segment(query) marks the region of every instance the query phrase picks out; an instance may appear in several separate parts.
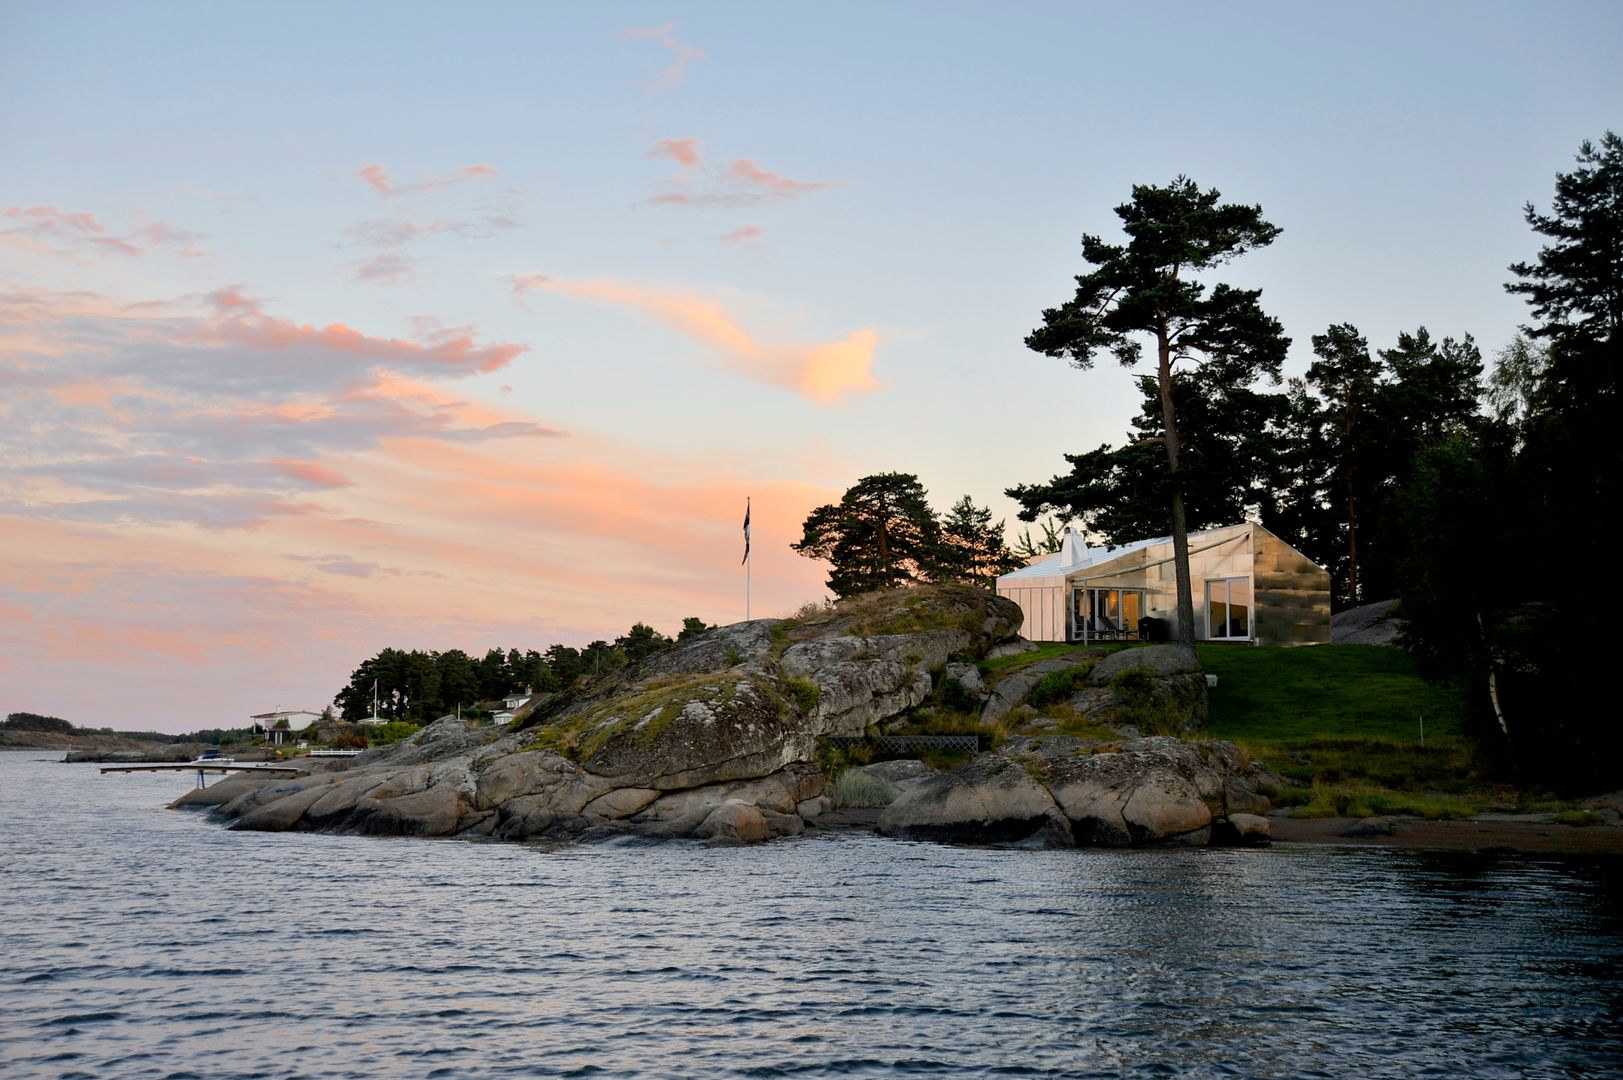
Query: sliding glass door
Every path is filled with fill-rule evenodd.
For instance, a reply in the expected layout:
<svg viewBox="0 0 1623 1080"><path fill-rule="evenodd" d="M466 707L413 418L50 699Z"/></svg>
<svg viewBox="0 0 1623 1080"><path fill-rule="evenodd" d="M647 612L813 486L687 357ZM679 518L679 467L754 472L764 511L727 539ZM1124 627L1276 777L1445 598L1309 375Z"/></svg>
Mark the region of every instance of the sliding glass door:
<svg viewBox="0 0 1623 1080"><path fill-rule="evenodd" d="M1208 637L1212 639L1250 639L1251 589L1248 578L1219 579L1206 582L1206 603L1208 619Z"/></svg>
<svg viewBox="0 0 1623 1080"><path fill-rule="evenodd" d="M1139 621L1146 614L1146 594L1145 590L1096 587L1082 587L1073 589L1072 640L1117 639L1136 636Z"/></svg>

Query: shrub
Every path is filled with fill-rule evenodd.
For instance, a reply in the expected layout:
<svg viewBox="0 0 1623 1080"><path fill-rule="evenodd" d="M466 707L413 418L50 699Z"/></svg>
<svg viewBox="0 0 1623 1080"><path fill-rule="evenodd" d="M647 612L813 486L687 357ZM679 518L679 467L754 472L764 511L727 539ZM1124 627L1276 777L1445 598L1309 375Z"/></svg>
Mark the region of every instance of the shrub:
<svg viewBox="0 0 1623 1080"><path fill-rule="evenodd" d="M1085 662L1076 666L1048 673L1041 678L1027 694L1025 701L1037 709L1061 702L1085 684L1093 666L1092 662Z"/></svg>
<svg viewBox="0 0 1623 1080"><path fill-rule="evenodd" d="M834 808L871 808L887 806L896 796L895 790L883 780L856 769L847 769L839 774L826 792Z"/></svg>
<svg viewBox="0 0 1623 1080"><path fill-rule="evenodd" d="M346 731L335 736L329 741L329 746L334 749L366 749L369 744L367 736L358 731Z"/></svg>
<svg viewBox="0 0 1623 1080"><path fill-rule="evenodd" d="M811 681L801 678L791 678L784 681L785 688L798 707L801 713L809 715L816 708L820 695L819 687Z"/></svg>
<svg viewBox="0 0 1623 1080"><path fill-rule="evenodd" d="M368 738L372 745L388 745L399 742L415 734L419 729L419 725L403 721L392 721L375 727Z"/></svg>
<svg viewBox="0 0 1623 1080"><path fill-rule="evenodd" d="M980 697L966 688L957 679L938 674L932 700L942 711L960 715L975 716L980 713L982 706Z"/></svg>
<svg viewBox="0 0 1623 1080"><path fill-rule="evenodd" d="M869 764L873 759L873 749L865 743L848 746L843 746L819 741L816 753L817 764L825 776L832 778L837 777L853 766Z"/></svg>

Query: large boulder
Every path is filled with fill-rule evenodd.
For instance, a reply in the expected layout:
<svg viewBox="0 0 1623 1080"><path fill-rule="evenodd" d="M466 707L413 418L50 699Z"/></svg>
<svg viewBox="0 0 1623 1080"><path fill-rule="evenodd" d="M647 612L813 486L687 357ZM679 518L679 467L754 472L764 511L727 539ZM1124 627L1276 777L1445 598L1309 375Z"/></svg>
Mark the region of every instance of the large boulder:
<svg viewBox="0 0 1623 1080"><path fill-rule="evenodd" d="M1115 847L1205 844L1213 841L1214 821L1243 822L1252 836L1257 831L1243 810L1229 807L1232 792L1244 792L1243 806L1266 810L1266 799L1256 791L1267 782L1233 744L1216 742L1193 744L1163 736L1103 746L1067 736L1013 738L1000 752L981 755L962 767L924 784L891 804L880 818L880 830L890 835L974 842L1006 842L1038 837L1044 844Z"/></svg>
<svg viewBox="0 0 1623 1080"><path fill-rule="evenodd" d="M983 754L958 769L936 776L906 792L882 812L877 826L881 833L905 838L977 843L1022 841L1055 824L1055 801L1019 761L997 754Z"/></svg>

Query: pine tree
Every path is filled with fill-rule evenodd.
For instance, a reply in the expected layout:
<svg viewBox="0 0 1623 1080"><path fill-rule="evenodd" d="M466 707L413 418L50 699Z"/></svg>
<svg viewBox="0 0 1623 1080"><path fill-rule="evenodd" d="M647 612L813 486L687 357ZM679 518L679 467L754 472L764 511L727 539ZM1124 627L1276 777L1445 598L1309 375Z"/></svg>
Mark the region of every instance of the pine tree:
<svg viewBox="0 0 1623 1080"><path fill-rule="evenodd" d="M1168 500L1177 580L1179 640L1192 647L1195 634L1179 421L1174 399L1175 367L1186 362L1223 370L1224 380L1242 386L1265 374L1276 380L1289 342L1278 321L1261 311L1259 290L1243 290L1219 283L1209 291L1194 276L1272 242L1281 230L1264 220L1260 207L1221 203L1218 190L1201 191L1192 180L1180 176L1169 187L1134 186L1131 201L1115 208L1128 242L1119 246L1090 235L1082 237L1083 259L1093 268L1077 277L1074 298L1043 313L1043 324L1026 338L1028 348L1070 361L1080 369L1089 369L1098 353L1110 353L1126 366L1136 365L1142 354L1141 339L1147 336L1155 345L1156 383L1162 417Z"/></svg>

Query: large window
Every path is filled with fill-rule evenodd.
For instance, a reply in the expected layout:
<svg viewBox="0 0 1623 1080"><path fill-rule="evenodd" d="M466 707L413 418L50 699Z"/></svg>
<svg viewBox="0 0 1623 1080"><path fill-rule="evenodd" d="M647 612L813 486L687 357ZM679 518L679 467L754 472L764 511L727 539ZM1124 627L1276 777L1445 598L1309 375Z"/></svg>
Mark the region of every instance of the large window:
<svg viewBox="0 0 1623 1080"><path fill-rule="evenodd" d="M1208 637L1214 639L1250 638L1251 589L1249 580L1245 578L1221 579L1206 582L1206 602L1208 618Z"/></svg>
<svg viewBox="0 0 1623 1080"><path fill-rule="evenodd" d="M1074 640L1089 640L1097 638L1117 639L1136 635L1139 622L1146 612L1146 594L1145 590L1096 587L1081 587L1073 590L1073 608L1072 635Z"/></svg>

